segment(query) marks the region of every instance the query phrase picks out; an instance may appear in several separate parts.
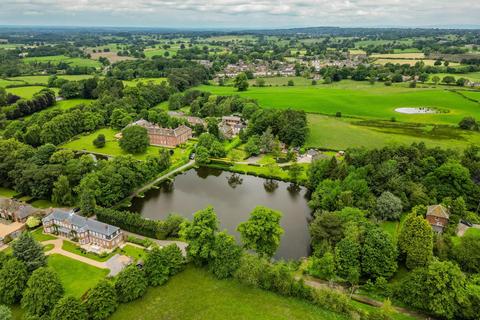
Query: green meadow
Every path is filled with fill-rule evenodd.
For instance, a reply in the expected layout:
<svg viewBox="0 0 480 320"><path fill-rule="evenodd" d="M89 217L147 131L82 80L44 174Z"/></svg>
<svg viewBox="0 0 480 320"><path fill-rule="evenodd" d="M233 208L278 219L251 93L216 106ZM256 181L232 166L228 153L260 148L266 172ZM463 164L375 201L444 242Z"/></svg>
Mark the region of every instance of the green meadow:
<svg viewBox="0 0 480 320"><path fill-rule="evenodd" d="M418 88L412 89L405 86L395 86L387 87L382 84L371 86L363 82L356 85L351 82L347 82L342 85L329 85L282 87L250 87L246 92L238 92L234 87L206 86L201 86L197 89L211 92L218 95L238 95L256 99L262 107L277 108L291 108L305 111L311 113L317 113L331 115L341 112L343 116L359 117L380 120L389 120L393 118L404 122L446 124L455 125L465 116L473 116L480 119L480 107L479 103L471 101L456 93L439 88ZM394 110L401 107L426 107L435 108L447 111L447 113L427 114L402 114Z"/></svg>
<svg viewBox="0 0 480 320"><path fill-rule="evenodd" d="M11 93L21 97L21 98L28 99L32 98L35 93L37 93L43 89L47 88L43 86L23 86L25 87L21 87L7 88L6 90ZM51 88L57 95L59 90L58 88L57 88Z"/></svg>
<svg viewBox="0 0 480 320"><path fill-rule="evenodd" d="M344 150L350 147L362 147L373 148L381 146L389 145L418 143L423 141L427 146L432 147L453 148L451 149L463 150L471 144L480 144L480 132L465 131L447 126L443 126L382 121L370 121L348 118L339 118L314 114L308 114L310 133L306 143L306 147L318 147L335 150Z"/></svg>
<svg viewBox="0 0 480 320"><path fill-rule="evenodd" d="M471 72L469 73L458 74L446 73L439 73L430 75L430 82L433 77L433 76L437 76L441 79L442 79L446 76L452 76L456 79L463 78L468 79L474 82L480 82L480 72Z"/></svg>
<svg viewBox="0 0 480 320"><path fill-rule="evenodd" d="M124 320L129 319L143 320L166 319L172 320L189 319L203 319L216 320L228 318L232 320L249 319L267 320L298 319L306 320L313 319L335 320L346 319L346 317L325 310L298 299L283 297L273 293L246 286L234 280L217 280L205 270L188 266L183 272L176 275L164 286L149 288L145 296L138 300L125 304L121 304L116 312L112 315L111 320Z"/></svg>
<svg viewBox="0 0 480 320"><path fill-rule="evenodd" d="M88 59L84 58L75 58L69 57L62 55L54 56L32 57L27 57L22 60L26 63L35 63L39 62L44 63L58 64L62 62L66 63L73 66L98 68L101 67L101 63L95 60Z"/></svg>
<svg viewBox="0 0 480 320"><path fill-rule="evenodd" d="M132 80L123 80L123 84L126 86L135 86L139 83L147 83L151 82L158 85L164 82L168 82L168 79L164 77L159 77L161 78L139 78Z"/></svg>

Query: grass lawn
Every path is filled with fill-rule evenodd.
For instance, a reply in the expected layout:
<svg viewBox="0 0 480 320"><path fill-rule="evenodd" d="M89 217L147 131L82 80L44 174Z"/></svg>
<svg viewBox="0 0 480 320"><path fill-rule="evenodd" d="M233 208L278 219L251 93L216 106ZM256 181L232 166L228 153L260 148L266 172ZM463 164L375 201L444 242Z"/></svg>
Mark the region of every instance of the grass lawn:
<svg viewBox="0 0 480 320"><path fill-rule="evenodd" d="M55 207L55 204L52 202L48 200L36 200L31 203L31 204L33 207L41 209L45 209L53 207Z"/></svg>
<svg viewBox="0 0 480 320"><path fill-rule="evenodd" d="M267 87L263 88L253 87L244 92L238 92L234 87L206 86L201 86L197 89L211 92L218 95L236 95L256 99L262 107L277 108L285 109L290 108L301 110L312 113L319 113L331 115L341 112L343 116L350 116L385 120L389 120L394 116L398 121L419 123L456 124L465 116L480 118L480 108L478 103L466 99L460 95L440 88L431 87L427 88L407 88L406 84L387 87L380 83L372 86L365 82L341 81L341 83L330 85L287 87ZM431 107L450 111L448 113L428 114L402 114L394 110L401 107Z"/></svg>
<svg viewBox="0 0 480 320"><path fill-rule="evenodd" d="M101 256L94 253L90 252L83 253L78 245L70 241L64 240L62 245L62 249L64 250L75 254L81 256L97 261L102 262L104 262L108 260L114 255L118 252L114 251L104 256Z"/></svg>
<svg viewBox="0 0 480 320"><path fill-rule="evenodd" d="M79 298L89 289L95 286L97 283L108 275L109 270L105 269L100 269L58 254L53 254L48 257L48 265L56 271L65 289L65 294L74 296Z"/></svg>
<svg viewBox="0 0 480 320"><path fill-rule="evenodd" d="M27 99L31 99L35 93L37 93L43 89L47 88L43 86L25 86L23 87L7 88L6 91L21 97L22 98ZM58 88L57 88L51 88L57 95L59 90Z"/></svg>
<svg viewBox="0 0 480 320"><path fill-rule="evenodd" d="M128 256L136 260L140 259L144 259L146 255L146 253L145 249L141 248L128 244L126 244L121 250L120 248L120 253L124 255Z"/></svg>
<svg viewBox="0 0 480 320"><path fill-rule="evenodd" d="M43 247L43 251L46 252L47 252L53 249L54 247L54 245L52 244L48 244L44 246Z"/></svg>
<svg viewBox="0 0 480 320"><path fill-rule="evenodd" d="M355 301L352 302L352 303L359 308L364 310L368 312L371 312L375 310L376 308L372 306L368 305ZM399 313L395 313L393 314L392 315L393 319L398 320L412 320L417 319L417 318L404 314Z"/></svg>
<svg viewBox="0 0 480 320"><path fill-rule="evenodd" d="M67 100L57 101L53 106L38 112L36 114L47 111L56 110L67 110L72 108L78 105L83 104L87 105L94 101L95 100L85 99L71 99ZM28 116L24 117L24 119L28 119L32 117L34 115L33 114Z"/></svg>
<svg viewBox="0 0 480 320"><path fill-rule="evenodd" d="M453 148L451 149L463 150L471 144L480 144L480 133L471 131L466 131L447 126L442 126L415 124L411 124L398 122L393 123L389 121L365 121L349 118L339 118L314 114L307 114L310 132L306 142L306 147L313 147L337 150L344 150L349 147L358 147L375 148L395 144L409 144L423 141L427 146L432 147Z"/></svg>
<svg viewBox="0 0 480 320"><path fill-rule="evenodd" d="M55 240L56 238L55 236L48 234L44 234L43 231L43 227L40 227L31 232L31 233L33 237L36 241L41 242L51 240Z"/></svg>
<svg viewBox="0 0 480 320"><path fill-rule="evenodd" d="M303 77L297 76L299 77L272 77L258 78L265 80L265 86L287 86L287 85L289 81L293 81L294 82L294 86L305 86L312 85L312 79L308 79ZM252 79L248 81L251 86L252 86L256 84L256 79ZM230 82L233 83L233 80Z"/></svg>
<svg viewBox="0 0 480 320"><path fill-rule="evenodd" d="M17 194L18 193L14 190L6 188L0 187L0 197L2 197L11 198Z"/></svg>
<svg viewBox="0 0 480 320"><path fill-rule="evenodd" d="M336 319L347 319L344 317L324 310L294 298L282 297L273 293L245 286L233 280L217 280L205 270L188 267L186 270L175 276L164 286L149 289L147 293L143 298L128 304L122 304L110 319L115 320L133 319L140 320L167 319L171 320L180 319L207 319L211 320L228 318L232 320L239 319L275 320L288 319L321 319L325 320Z"/></svg>
<svg viewBox="0 0 480 320"><path fill-rule="evenodd" d="M83 150L94 153L103 154L111 156L115 156L128 155L128 153L122 150L114 136L119 131L109 128L104 128L87 135L81 135L61 146L62 148L82 151ZM135 159L145 160L148 155L158 155L159 151L162 147L153 146L149 146L144 154L133 155ZM96 148L93 144L93 140L100 134L104 134L106 138L106 145L102 148ZM185 149L176 148L172 158L172 162L178 161L183 156L186 151Z"/></svg>

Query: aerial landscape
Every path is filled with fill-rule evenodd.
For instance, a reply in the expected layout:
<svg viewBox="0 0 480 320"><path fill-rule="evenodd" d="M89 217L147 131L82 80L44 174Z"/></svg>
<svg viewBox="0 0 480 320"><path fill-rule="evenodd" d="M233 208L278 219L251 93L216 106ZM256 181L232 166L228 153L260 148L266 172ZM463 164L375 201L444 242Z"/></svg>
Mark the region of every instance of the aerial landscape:
<svg viewBox="0 0 480 320"><path fill-rule="evenodd" d="M390 320L441 319L480 320L480 4L465 0L453 3L381 1L219 1L8 0L0 7L0 320L114 320L253 319Z"/></svg>

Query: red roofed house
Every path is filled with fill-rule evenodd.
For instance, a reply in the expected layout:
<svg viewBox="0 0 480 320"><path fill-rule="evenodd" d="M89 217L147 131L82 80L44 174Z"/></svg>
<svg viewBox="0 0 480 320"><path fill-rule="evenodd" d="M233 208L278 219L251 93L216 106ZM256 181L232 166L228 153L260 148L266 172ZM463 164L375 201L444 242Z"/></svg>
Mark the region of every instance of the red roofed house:
<svg viewBox="0 0 480 320"><path fill-rule="evenodd" d="M438 233L442 233L447 225L449 221L449 212L447 208L446 208L442 205L432 205L427 208L426 218L432 227L434 231Z"/></svg>
<svg viewBox="0 0 480 320"><path fill-rule="evenodd" d="M129 125L137 125L146 128L149 136L150 144L152 145L168 147L176 147L177 145L185 143L188 139L192 138L192 129L184 125L180 125L180 126L174 129L168 128L163 128L157 125L145 120L141 119Z"/></svg>

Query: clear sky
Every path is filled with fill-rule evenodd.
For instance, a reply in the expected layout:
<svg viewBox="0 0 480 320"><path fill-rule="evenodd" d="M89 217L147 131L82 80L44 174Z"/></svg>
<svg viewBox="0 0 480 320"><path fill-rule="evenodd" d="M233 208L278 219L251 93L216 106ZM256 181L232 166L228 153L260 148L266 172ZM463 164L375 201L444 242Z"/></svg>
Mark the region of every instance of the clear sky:
<svg viewBox="0 0 480 320"><path fill-rule="evenodd" d="M194 0L0 0L0 25L97 26L200 28L274 28L308 26L400 26L404 27L421 26L445 26L480 25L480 0L307 0L266 1L262 0L212 0L208 1Z"/></svg>

